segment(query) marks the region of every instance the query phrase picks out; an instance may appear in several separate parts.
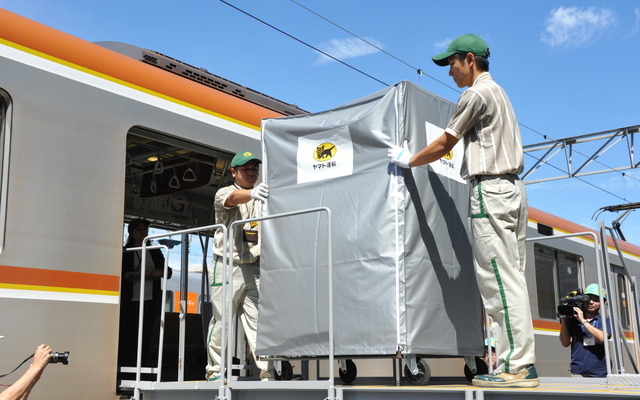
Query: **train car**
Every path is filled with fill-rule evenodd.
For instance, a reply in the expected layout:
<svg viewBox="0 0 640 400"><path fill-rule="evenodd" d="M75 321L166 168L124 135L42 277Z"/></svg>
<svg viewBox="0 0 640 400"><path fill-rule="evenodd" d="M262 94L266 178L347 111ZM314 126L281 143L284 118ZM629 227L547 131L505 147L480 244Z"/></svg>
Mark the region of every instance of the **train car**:
<svg viewBox="0 0 640 400"><path fill-rule="evenodd" d="M229 183L228 162L238 150L260 151L260 120L306 112L300 109L155 52L117 43L90 43L0 9L0 238L0 307L3 323L0 328L0 371L10 371L42 342L60 352L69 351L69 365L50 365L30 398L53 400L74 398L113 399L119 387L118 324L123 228L132 218L148 218L155 228L169 231L208 225L214 220L212 202L216 189ZM531 207L528 238L555 238L529 242L527 276L537 342L538 372L543 376L568 376L569 350L562 350L558 340L559 325L555 313L559 298L568 291L597 281L593 241L589 236L565 237L566 233L584 233L588 229ZM636 303L630 302L631 277L640 271L640 247L621 243L624 262L610 244L611 300L617 302L626 336L632 339ZM188 341L193 356L194 380L202 376L202 330L208 321L197 279L188 278ZM184 255L175 272L188 270L190 247L200 249L201 257L207 258L206 238L192 236L175 239ZM460 360L430 359L433 376L463 376L463 364ZM392 368L388 361L364 360L358 363L359 376L387 376ZM186 274L177 273L172 277L166 310L170 315L168 325L174 324L180 311L176 305L180 289L175 282ZM175 352L178 338L168 335L168 349ZM7 384L18 376L11 375L2 379Z"/></svg>
<svg viewBox="0 0 640 400"><path fill-rule="evenodd" d="M219 186L231 182L226 168L236 151L260 151L260 122L263 118L304 113L300 109L154 52L124 46L118 52L42 25L4 10L0 10L0 159L2 164L0 202L0 307L3 322L0 329L0 371L11 371L42 342L51 345L56 352L70 351L68 365L49 365L31 398L52 400L73 398L114 399L117 387L118 324L123 225L133 218L148 218L154 227L173 230L211 224L213 195ZM203 376L203 365L198 366L198 377ZM2 381L9 383L16 378L12 375Z"/></svg>
<svg viewBox="0 0 640 400"><path fill-rule="evenodd" d="M561 298L576 289L584 289L588 284L601 282L608 291L606 312L619 330L618 336L629 344L630 354L623 352L619 356L626 372L637 373L632 364L638 365L637 322L636 316L638 304L633 299L635 295L635 278L640 272L640 247L623 241L616 244L611 236L607 236L605 246L594 246L594 233L597 242L600 237L599 233L585 227L530 207L529 212L529 224L527 236L527 280L535 333L536 343L537 368L542 376L566 377L570 375L569 368L570 350L561 347L558 339L560 326L557 315L557 307ZM609 265L602 265L603 274L598 278L597 259L603 260L602 247L606 249ZM614 346L610 346L611 354L615 352ZM620 373L614 366L612 373Z"/></svg>

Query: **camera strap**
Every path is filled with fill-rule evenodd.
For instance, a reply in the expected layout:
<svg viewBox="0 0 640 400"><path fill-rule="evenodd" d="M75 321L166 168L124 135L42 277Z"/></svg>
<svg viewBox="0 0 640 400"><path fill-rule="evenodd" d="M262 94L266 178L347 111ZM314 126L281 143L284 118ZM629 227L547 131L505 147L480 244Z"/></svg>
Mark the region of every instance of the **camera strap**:
<svg viewBox="0 0 640 400"><path fill-rule="evenodd" d="M7 376L11 374L21 367L21 366L29 360L34 357L35 353L34 353L27 358L15 368L15 369L8 373L1 375L0 374L0 378L6 377Z"/></svg>

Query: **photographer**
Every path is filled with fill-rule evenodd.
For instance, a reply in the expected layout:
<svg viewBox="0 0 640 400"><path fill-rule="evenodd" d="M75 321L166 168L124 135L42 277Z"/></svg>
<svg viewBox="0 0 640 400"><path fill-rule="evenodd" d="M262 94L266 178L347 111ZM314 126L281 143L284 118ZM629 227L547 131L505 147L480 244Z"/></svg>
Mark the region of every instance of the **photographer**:
<svg viewBox="0 0 640 400"><path fill-rule="evenodd" d="M33 357L33 362L25 373L13 384L1 393L0 394L0 400L26 400L35 384L36 384L48 364L52 354L52 350L49 346L42 344L36 350Z"/></svg>
<svg viewBox="0 0 640 400"><path fill-rule="evenodd" d="M573 306L573 316L560 315L561 328L559 338L563 347L571 346L571 359L570 368L572 376L593 377L605 377L607 373L604 344L604 333L602 329L602 320L599 313L601 305L600 300L600 290L598 284L589 284L583 293L589 297L589 303L585 302L579 307ZM607 318L607 332L610 332L609 320ZM606 302L606 292L602 292L602 297Z"/></svg>

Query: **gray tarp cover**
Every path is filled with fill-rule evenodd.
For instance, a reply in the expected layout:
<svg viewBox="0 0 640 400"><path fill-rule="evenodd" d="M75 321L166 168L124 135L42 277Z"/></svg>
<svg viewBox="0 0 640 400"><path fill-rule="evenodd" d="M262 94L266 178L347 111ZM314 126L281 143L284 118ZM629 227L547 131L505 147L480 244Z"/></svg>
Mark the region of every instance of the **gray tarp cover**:
<svg viewBox="0 0 640 400"><path fill-rule="evenodd" d="M448 355L481 355L483 350L481 302L473 269L472 252L468 231L468 185L458 176L462 150L457 145L451 154L438 162L408 170L397 169L387 161L388 146L406 143L411 151L416 152L442 133L456 105L407 82L402 82L341 107L321 113L263 120L263 176L271 191L263 216L322 206L331 208L333 229L333 267L335 356L380 356L397 354ZM309 215L262 222L261 277L257 354L264 356L308 357L329 355L326 213Z"/></svg>

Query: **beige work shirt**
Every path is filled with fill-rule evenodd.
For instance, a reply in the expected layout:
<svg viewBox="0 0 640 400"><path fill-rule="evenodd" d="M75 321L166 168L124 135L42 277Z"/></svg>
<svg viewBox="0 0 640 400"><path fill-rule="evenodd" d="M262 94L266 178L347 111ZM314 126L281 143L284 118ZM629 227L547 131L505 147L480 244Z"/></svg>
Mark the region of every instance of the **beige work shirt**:
<svg viewBox="0 0 640 400"><path fill-rule="evenodd" d="M488 72L484 72L475 81L473 85L463 92L458 102L458 106L445 131L459 139L464 139L464 155L461 170L461 177L471 181L475 176L513 174L518 175L524 170L522 141L518 123L513 107L503 88L496 83Z"/></svg>
<svg viewBox="0 0 640 400"><path fill-rule="evenodd" d="M261 202L253 199L246 203L231 207L227 207L224 205L227 198L232 192L241 188L235 184L219 189L216 193L214 203L216 224L223 224L230 228L231 223L236 221L259 217L261 214ZM253 263L259 260L260 254L260 225L257 221L253 223L246 223L243 227L236 226L234 235L235 239L233 251L233 259L235 263ZM214 237L214 255L223 256L223 234L221 230L216 230ZM257 232L259 242L255 243L248 242L244 240L244 230Z"/></svg>

